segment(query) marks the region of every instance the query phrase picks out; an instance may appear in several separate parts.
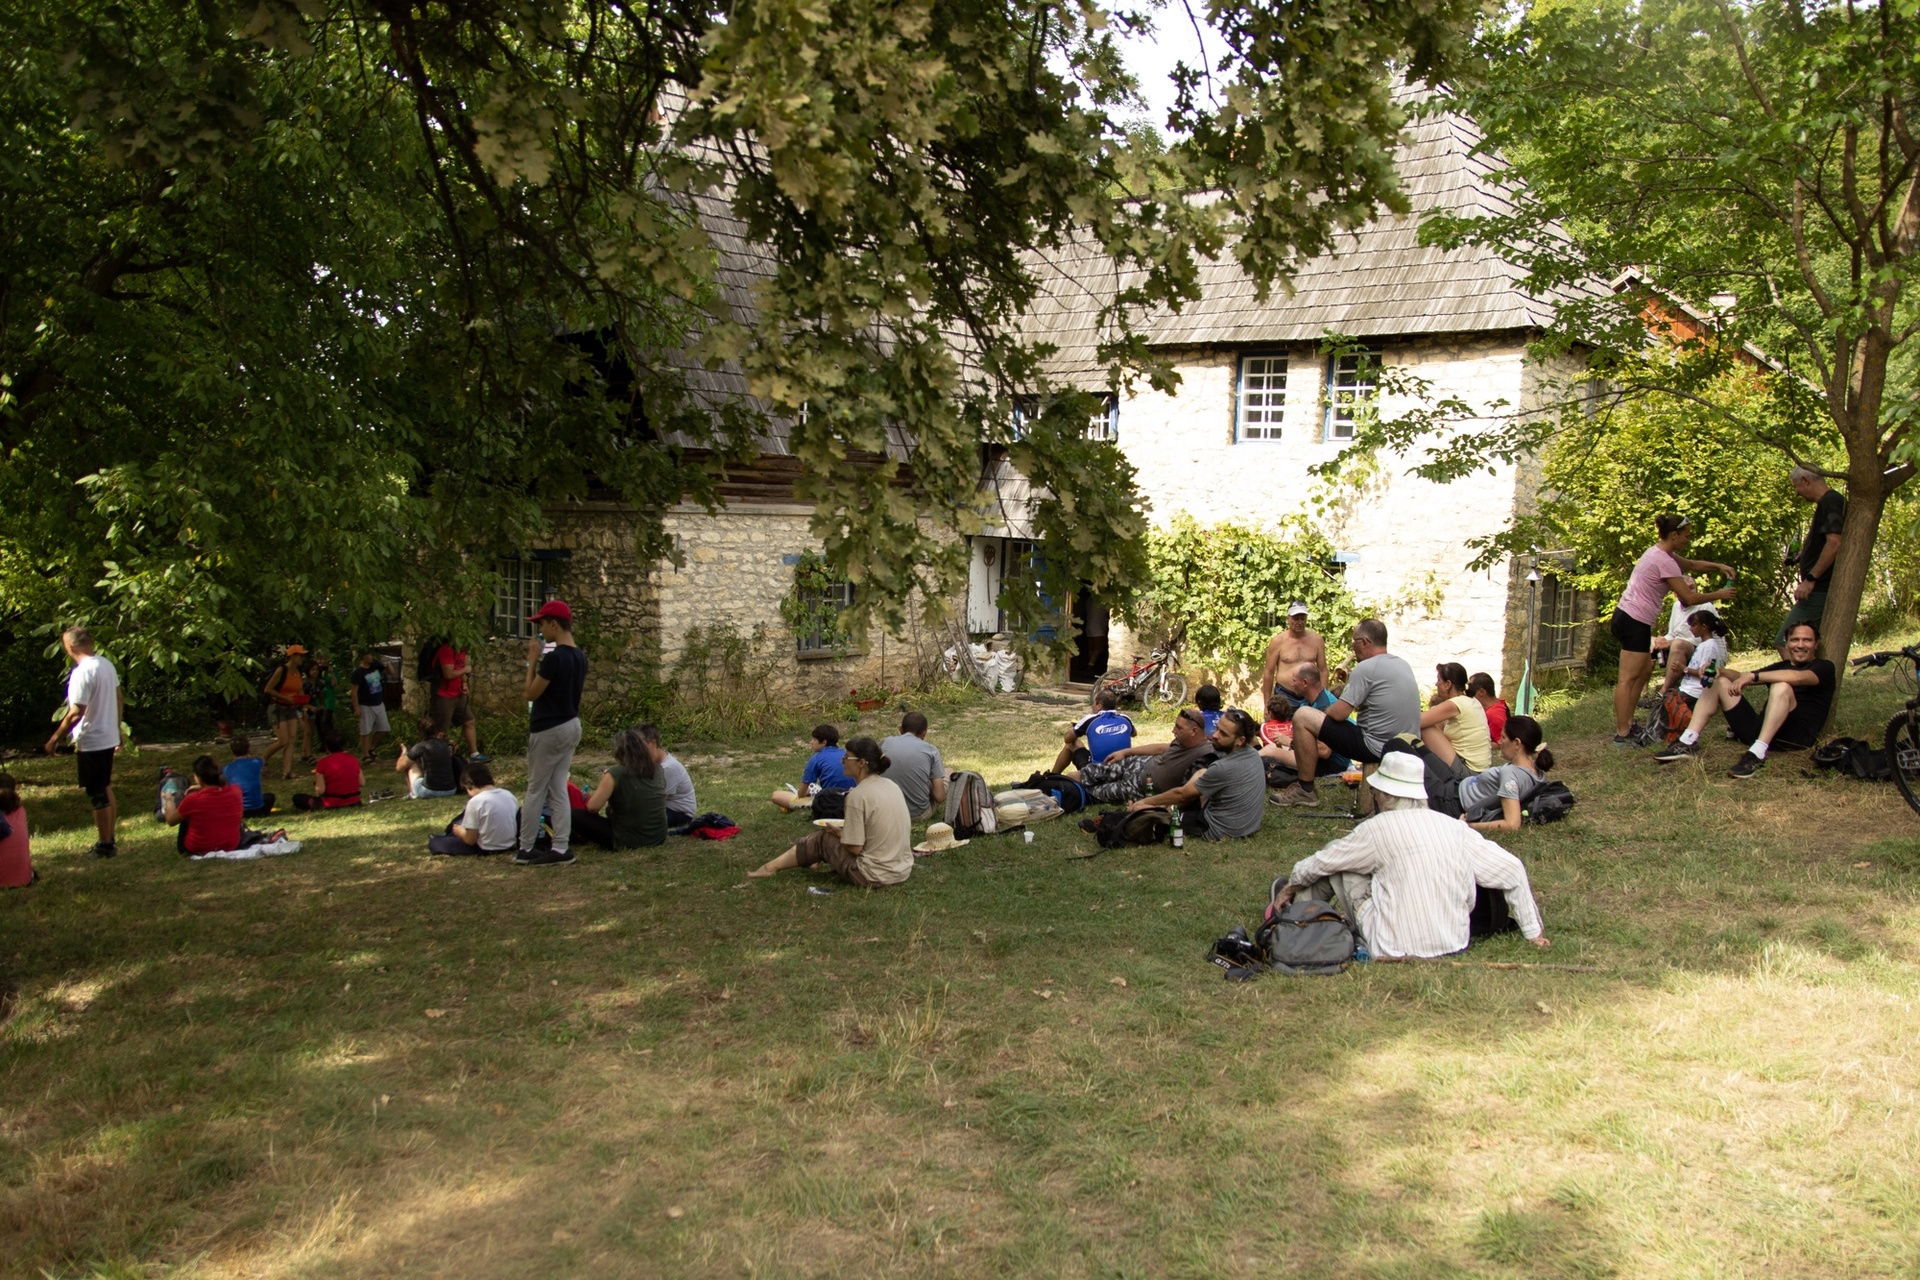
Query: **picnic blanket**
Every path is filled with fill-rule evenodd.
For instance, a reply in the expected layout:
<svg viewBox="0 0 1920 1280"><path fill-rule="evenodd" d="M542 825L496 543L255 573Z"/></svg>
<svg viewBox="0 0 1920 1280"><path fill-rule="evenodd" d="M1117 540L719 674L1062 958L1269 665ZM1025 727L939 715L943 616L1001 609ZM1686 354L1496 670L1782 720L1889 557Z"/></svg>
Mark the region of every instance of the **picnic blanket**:
<svg viewBox="0 0 1920 1280"><path fill-rule="evenodd" d="M303 843L296 840L285 839L236 850L217 851L191 856L192 861L223 860L250 860L296 853L302 851Z"/></svg>

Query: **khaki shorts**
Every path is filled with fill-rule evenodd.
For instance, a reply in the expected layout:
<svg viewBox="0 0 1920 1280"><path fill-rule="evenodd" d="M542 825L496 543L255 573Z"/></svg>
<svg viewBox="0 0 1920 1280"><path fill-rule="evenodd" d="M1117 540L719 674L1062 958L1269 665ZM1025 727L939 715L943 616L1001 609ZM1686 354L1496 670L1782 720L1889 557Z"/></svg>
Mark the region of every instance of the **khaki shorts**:
<svg viewBox="0 0 1920 1280"><path fill-rule="evenodd" d="M440 731L449 731L455 726L462 726L475 720L470 708L468 695L462 694L450 697L436 694L431 699L430 713L433 724Z"/></svg>

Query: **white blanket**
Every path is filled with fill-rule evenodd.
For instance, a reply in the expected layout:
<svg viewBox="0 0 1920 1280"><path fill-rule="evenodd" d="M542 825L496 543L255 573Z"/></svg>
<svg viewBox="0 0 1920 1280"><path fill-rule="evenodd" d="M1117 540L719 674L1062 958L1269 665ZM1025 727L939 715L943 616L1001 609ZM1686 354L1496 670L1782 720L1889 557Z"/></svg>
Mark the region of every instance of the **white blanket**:
<svg viewBox="0 0 1920 1280"><path fill-rule="evenodd" d="M253 860L261 858L297 853L302 850L302 842L288 839L258 845L243 849L211 852L194 856L193 860Z"/></svg>

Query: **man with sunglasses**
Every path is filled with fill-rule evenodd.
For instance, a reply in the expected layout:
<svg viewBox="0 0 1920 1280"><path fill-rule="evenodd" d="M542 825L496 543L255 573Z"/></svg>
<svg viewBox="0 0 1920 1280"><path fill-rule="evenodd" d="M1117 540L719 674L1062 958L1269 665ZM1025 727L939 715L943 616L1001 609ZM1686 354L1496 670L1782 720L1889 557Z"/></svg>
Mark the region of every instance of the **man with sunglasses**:
<svg viewBox="0 0 1920 1280"><path fill-rule="evenodd" d="M1215 759L1214 747L1205 729L1203 711L1189 706L1176 715L1170 742L1138 744L1113 752L1106 759L1083 766L1076 775L1093 799L1110 804L1122 804L1158 792L1171 790L1186 782L1193 772Z"/></svg>
<svg viewBox="0 0 1920 1280"><path fill-rule="evenodd" d="M1223 712L1211 740L1219 757L1183 784L1133 802L1128 809L1177 808L1183 811L1186 830L1212 840L1246 837L1257 833L1264 815L1266 790L1264 763L1258 753L1259 730L1251 716L1237 707Z"/></svg>

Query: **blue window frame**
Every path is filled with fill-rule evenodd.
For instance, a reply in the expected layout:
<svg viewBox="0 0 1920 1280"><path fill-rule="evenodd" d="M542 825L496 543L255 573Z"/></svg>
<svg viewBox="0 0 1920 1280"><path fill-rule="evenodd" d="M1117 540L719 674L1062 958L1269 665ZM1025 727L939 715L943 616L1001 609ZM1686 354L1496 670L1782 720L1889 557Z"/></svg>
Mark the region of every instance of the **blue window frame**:
<svg viewBox="0 0 1920 1280"><path fill-rule="evenodd" d="M1242 441L1276 441L1282 439L1288 370L1288 358L1285 354L1267 353L1240 356L1236 388L1235 439Z"/></svg>
<svg viewBox="0 0 1920 1280"><path fill-rule="evenodd" d="M1358 417L1369 406L1378 387L1380 352L1370 350L1330 356L1328 365L1326 405L1323 438L1330 440L1349 440L1353 438Z"/></svg>

